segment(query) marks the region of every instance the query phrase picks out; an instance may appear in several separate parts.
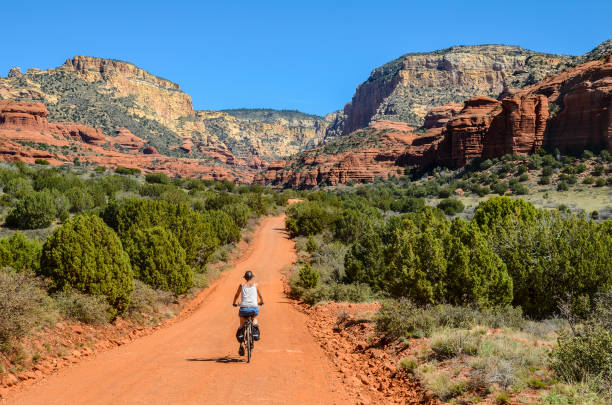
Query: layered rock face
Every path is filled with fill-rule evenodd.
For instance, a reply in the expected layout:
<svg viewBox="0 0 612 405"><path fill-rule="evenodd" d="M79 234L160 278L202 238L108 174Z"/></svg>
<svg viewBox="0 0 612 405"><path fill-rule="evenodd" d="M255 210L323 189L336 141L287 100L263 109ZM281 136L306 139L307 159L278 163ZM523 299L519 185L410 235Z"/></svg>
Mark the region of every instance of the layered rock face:
<svg viewBox="0 0 612 405"><path fill-rule="evenodd" d="M112 136L106 136L100 129L77 123L67 122L47 122L48 113L44 104L0 100L0 160L9 161L17 160L32 163L37 159L45 159L56 166L75 162L76 157L81 162L113 167L121 166L138 168L145 172L154 171L163 171L175 175L216 179L228 179L247 183L252 180L253 170L250 166L251 162L237 159L228 151L210 151L209 155L226 166L221 167L210 165L211 159L192 159L167 156L159 153L157 149L146 141L134 135L126 128L118 128ZM259 169L263 167L259 161L254 168Z"/></svg>
<svg viewBox="0 0 612 405"><path fill-rule="evenodd" d="M276 159L294 154L317 145L323 140L330 122L327 118L302 113L295 111L285 111L262 109L238 109L240 110L210 111L198 111L197 115L204 124L206 133L209 137L209 143L222 143L238 157L247 158L254 156L268 160Z"/></svg>
<svg viewBox="0 0 612 405"><path fill-rule="evenodd" d="M463 104L457 103L450 103L442 106L433 108L426 114L424 119L423 128L427 129L436 128L441 128L445 126L451 118L459 113L463 108Z"/></svg>
<svg viewBox="0 0 612 405"><path fill-rule="evenodd" d="M291 160L270 165L269 169L255 178L259 183L309 187L321 184L335 184L350 181L371 181L376 177L394 176L405 167L427 168L435 166L462 167L475 158L495 158L508 153L527 154L534 153L543 146L550 149L558 148L563 153L576 153L586 149L595 150L606 149L612 152L612 54L599 60L591 61L549 77L534 85L512 92L502 100L481 96L467 100L459 112L456 105L436 109L427 115L426 134L415 134L414 128L403 122L377 121L364 130L358 131L311 151L300 154Z"/></svg>
<svg viewBox="0 0 612 405"><path fill-rule="evenodd" d="M538 53L514 46L494 45L480 45L478 46L458 46L430 53L408 54L374 70L366 82L358 87L352 100L345 108L346 119L344 134L366 127L373 121L382 120L404 121L421 125L427 112L432 108L453 102L461 102L476 96L487 96L496 98L507 88L519 88L542 79L548 74L557 72L576 62L576 57Z"/></svg>
<svg viewBox="0 0 612 405"><path fill-rule="evenodd" d="M15 100L43 102L48 108L50 119L54 121L76 121L89 126L101 128L104 135L112 137L117 125L124 127L136 136L152 143L157 150L165 154L184 153L184 157L197 159L217 156L206 151L222 151L246 159L272 160L287 156L317 145L326 136L328 125L339 125L335 117L322 117L291 111L259 110L205 111L193 111L191 98L180 89L179 85L151 74L130 63L93 57L77 56L67 60L60 68L43 71L31 69L22 76L15 67L7 78L0 78L0 98ZM183 145L193 145L186 150ZM88 114L81 114L86 108ZM219 163L225 164L226 158Z"/></svg>
<svg viewBox="0 0 612 405"><path fill-rule="evenodd" d="M185 93L181 91L179 85L153 75L146 71L137 67L131 63L94 57L77 56L67 60L60 68L75 72L79 77L89 82L103 82L110 89L115 90L115 97L123 97L134 96L135 105L133 111L136 115L156 120L165 125L172 128L179 117L190 116L194 115L191 98Z"/></svg>
<svg viewBox="0 0 612 405"><path fill-rule="evenodd" d="M569 152L585 149L591 149L595 150L604 149L612 150L612 53L602 59L586 63L575 68L569 69L561 74L547 78L540 83L524 90L527 92L542 95L548 98L553 116L547 124L544 145L550 148L557 148L562 152Z"/></svg>
<svg viewBox="0 0 612 405"><path fill-rule="evenodd" d="M30 128L35 129L44 129L47 124L47 119L48 113L46 107L41 104L21 102L15 102L7 100L0 100L0 128L9 129L26 129Z"/></svg>

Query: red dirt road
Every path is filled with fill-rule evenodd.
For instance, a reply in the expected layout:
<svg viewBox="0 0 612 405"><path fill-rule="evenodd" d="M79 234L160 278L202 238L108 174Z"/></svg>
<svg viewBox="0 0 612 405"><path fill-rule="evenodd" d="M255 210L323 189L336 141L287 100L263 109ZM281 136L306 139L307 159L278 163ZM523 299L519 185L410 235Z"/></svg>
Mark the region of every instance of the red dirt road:
<svg viewBox="0 0 612 405"><path fill-rule="evenodd" d="M330 363L305 326L305 315L297 311L284 296L281 271L294 262L295 256L293 242L287 238L284 229L284 216L263 219L254 239L250 253L210 287L201 306L185 319L111 351L104 353L50 376L36 384L13 394L3 403L24 405L125 404L347 404L347 398ZM237 354L238 345L234 336L238 324L237 309L231 306L232 298L245 269L252 269L257 278L265 300L260 317L262 340L256 343L252 361L248 365Z"/></svg>

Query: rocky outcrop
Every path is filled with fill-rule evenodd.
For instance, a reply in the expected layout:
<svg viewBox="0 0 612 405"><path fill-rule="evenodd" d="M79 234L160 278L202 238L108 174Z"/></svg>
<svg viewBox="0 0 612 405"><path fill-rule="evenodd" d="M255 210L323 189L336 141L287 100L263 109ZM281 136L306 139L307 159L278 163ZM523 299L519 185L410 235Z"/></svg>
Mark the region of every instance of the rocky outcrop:
<svg viewBox="0 0 612 405"><path fill-rule="evenodd" d="M92 145L101 146L109 142L100 129L87 126L82 124L64 122L62 123L55 123L49 124L49 130L55 135L65 138L74 140Z"/></svg>
<svg viewBox="0 0 612 405"><path fill-rule="evenodd" d="M569 69L561 74L550 77L524 91L546 96L551 106L552 116L547 125L544 145L551 149L557 148L563 153L586 149L598 150L603 149L612 150L612 53L607 57L583 64L575 68Z"/></svg>
<svg viewBox="0 0 612 405"><path fill-rule="evenodd" d="M450 103L439 107L435 107L430 110L425 116L424 121L423 128L427 129L436 128L440 128L445 127L448 122L451 118L459 113L462 109L463 105L459 103Z"/></svg>
<svg viewBox="0 0 612 405"><path fill-rule="evenodd" d="M130 129L124 128L120 128L115 131L114 136L109 139L119 150L123 150L129 153L137 153L147 142L131 133Z"/></svg>
<svg viewBox="0 0 612 405"><path fill-rule="evenodd" d="M136 115L153 119L169 127L174 127L177 120L181 117L194 115L191 98L185 93L181 91L179 85L168 80L160 78L128 62L85 56L77 56L67 60L60 68L74 72L81 78L89 82L103 82L107 88L114 90L116 97L133 97L135 105L134 106Z"/></svg>
<svg viewBox="0 0 612 405"><path fill-rule="evenodd" d="M0 100L0 128L7 129L45 129L47 126L47 119L48 113L46 107L42 104L38 103L16 102L8 100Z"/></svg>
<svg viewBox="0 0 612 405"><path fill-rule="evenodd" d="M482 155L485 133L490 126L493 119L493 112L501 110L499 101L486 97L477 97L467 101L461 113L448 121L445 131L445 136L450 144L451 153L450 158L451 165L457 167L463 166L469 161ZM439 160L445 160L445 156Z"/></svg>
<svg viewBox="0 0 612 405"><path fill-rule="evenodd" d="M453 102L462 102L476 96L487 96L496 98L507 89L524 87L539 81L548 75L559 72L570 66L581 63L590 58L596 58L612 46L612 41L606 41L587 55L577 57L539 53L515 46L495 45L457 46L433 52L407 54L374 70L368 79L357 88L351 102L346 105L344 110L346 117L343 133L347 134L378 120L403 121L422 125L428 110ZM427 126L432 125L429 120Z"/></svg>
<svg viewBox="0 0 612 405"><path fill-rule="evenodd" d="M159 154L159 153L155 147L151 146L148 146L143 149L142 153L146 155L150 155Z"/></svg>
<svg viewBox="0 0 612 405"><path fill-rule="evenodd" d="M237 159L227 149L204 151L208 159L181 158L163 155L154 147L125 128L116 129L114 136L106 137L100 129L77 123L67 122L51 123L47 122L47 110L44 104L0 100L0 161L22 161L28 163L34 163L36 159L44 159L55 165L72 164L77 157L80 163L113 167L122 166L140 168L143 172L162 171L175 175L213 179L226 179L248 183L252 180L253 170L265 167L259 160L245 161Z"/></svg>
<svg viewBox="0 0 612 405"><path fill-rule="evenodd" d="M266 160L271 160L294 154L306 149L316 146L325 138L329 126L335 119L331 117L322 117L303 113L296 111L290 111L263 109L238 109L221 111L197 111L196 116L203 124L202 132L206 135L205 146L218 148L223 145L239 158L248 159L253 156Z"/></svg>
<svg viewBox="0 0 612 405"><path fill-rule="evenodd" d="M461 167L476 158L484 159L498 157L508 153L531 154L544 147L551 150L557 148L564 153L578 153L585 149L597 150L606 149L612 152L612 55L594 60L549 77L538 83L518 91L507 91L508 96L500 100L482 96L468 99L458 113L456 106L436 109L428 115L426 134L417 134L413 127L403 122L377 121L364 130L357 131L308 152L301 153L291 160L274 164L255 178L257 182L276 185L310 187L323 184L336 184L351 181L371 181L376 177L393 176L403 172L406 166L422 169L436 166ZM441 128L440 121L447 121Z"/></svg>
<svg viewBox="0 0 612 405"><path fill-rule="evenodd" d="M23 74L20 68L18 67L14 67L9 70L8 75L9 78L19 78L23 76Z"/></svg>
<svg viewBox="0 0 612 405"><path fill-rule="evenodd" d="M101 128L104 135L110 138L114 137L115 123L120 124L162 153L171 153L169 145L191 144L195 149L174 149L177 153L183 151L186 157L197 159L206 157L199 151L208 149L217 150L227 150L239 159L246 161L254 157L268 161L293 154L319 144L325 138L329 125L340 125L341 121L331 117L323 117L292 111L281 111L265 109L249 109L220 111L194 111L190 97L181 90L178 84L158 77L130 63L87 56L74 56L57 69L41 70L29 70L20 78L15 70L6 78L0 78L0 98L15 100L44 102L49 110L49 119L53 121L78 121L89 126ZM79 112L86 107L91 113L85 116ZM73 96L75 92L79 94L77 106ZM124 150L137 150L126 144Z"/></svg>

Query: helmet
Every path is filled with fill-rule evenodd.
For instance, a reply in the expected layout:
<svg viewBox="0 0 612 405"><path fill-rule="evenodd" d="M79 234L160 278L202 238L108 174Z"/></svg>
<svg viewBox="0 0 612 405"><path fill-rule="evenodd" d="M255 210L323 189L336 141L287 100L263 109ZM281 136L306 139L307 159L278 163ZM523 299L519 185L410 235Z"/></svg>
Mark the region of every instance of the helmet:
<svg viewBox="0 0 612 405"><path fill-rule="evenodd" d="M249 270L245 272L244 277L247 281L248 281L254 277L254 274Z"/></svg>

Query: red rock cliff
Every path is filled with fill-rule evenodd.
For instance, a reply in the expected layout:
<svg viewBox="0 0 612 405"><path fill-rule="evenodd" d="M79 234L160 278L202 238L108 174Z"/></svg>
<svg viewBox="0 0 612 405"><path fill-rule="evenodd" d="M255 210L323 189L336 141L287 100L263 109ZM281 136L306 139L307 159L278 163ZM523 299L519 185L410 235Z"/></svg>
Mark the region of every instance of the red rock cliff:
<svg viewBox="0 0 612 405"><path fill-rule="evenodd" d="M0 128L7 129L45 129L47 126L47 119L48 113L44 104L38 103L18 102L7 100L0 100Z"/></svg>

